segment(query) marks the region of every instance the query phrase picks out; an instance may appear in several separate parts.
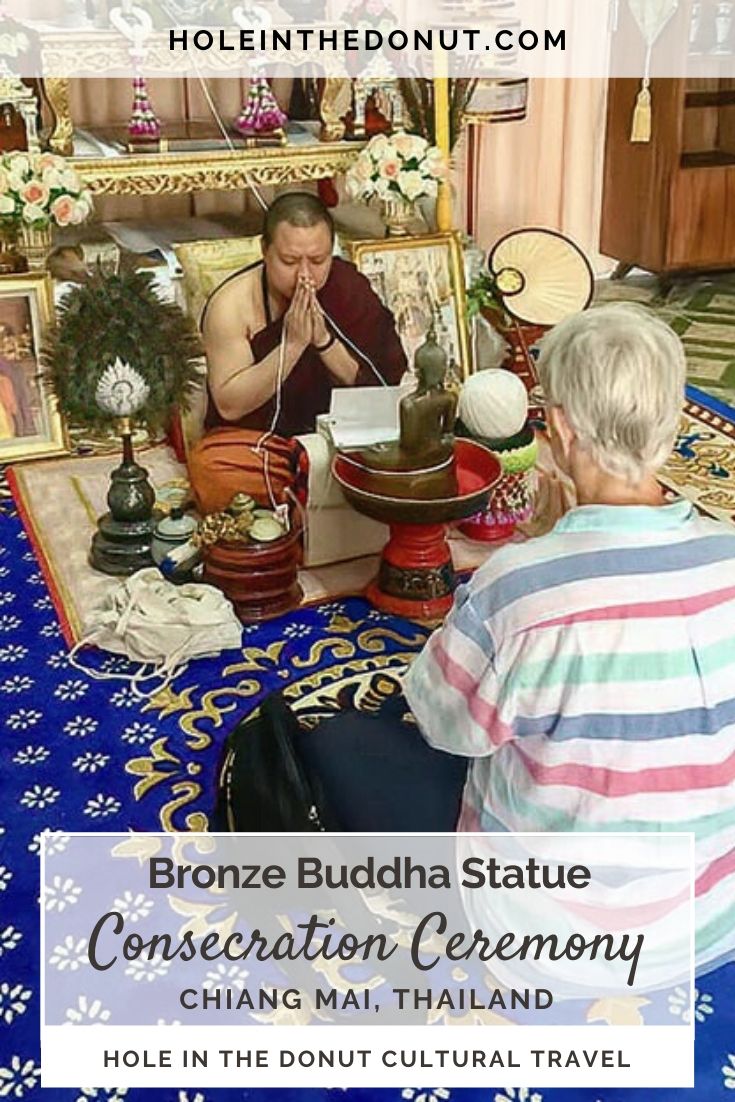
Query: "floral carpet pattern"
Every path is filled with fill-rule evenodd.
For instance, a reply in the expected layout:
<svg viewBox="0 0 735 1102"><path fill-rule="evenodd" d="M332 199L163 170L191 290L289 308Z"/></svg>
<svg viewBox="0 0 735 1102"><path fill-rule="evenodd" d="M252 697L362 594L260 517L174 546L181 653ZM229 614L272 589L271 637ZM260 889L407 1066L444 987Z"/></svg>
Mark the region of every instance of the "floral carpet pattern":
<svg viewBox="0 0 735 1102"><path fill-rule="evenodd" d="M41 1097L72 1102L142 1102L149 1095L167 1102L210 1102L211 1098L254 1099L259 1092L237 1089L218 1091L120 1089L92 1087L41 1092L39 1079L38 868L39 832L49 827L60 846L67 831L102 830L120 831L205 829L214 801L217 766L225 734L271 689L282 687L306 724L345 705L374 709L398 690L397 675L427 638L425 629L375 612L360 598L306 610L257 628L246 628L241 649L192 664L172 685L146 702L138 700L125 682L97 681L71 665L45 582L11 500L0 502L0 790L4 796L0 808L0 1098L31 1101ZM735 1097L735 971L734 965L702 978L693 1008L685 991L669 1001L672 1016L694 1016L697 1024L697 1089L657 1093L662 1100L724 1100ZM407 1087L403 1090L348 1092L356 1098L412 1102L648 1102L649 1091L551 1090L487 1085L463 1092L443 1087ZM343 1092L280 1090L282 1102L303 1102L342 1097ZM79 659L109 673L124 670L120 659L82 653ZM69 1021L93 1020L99 1008L83 999L68 1011ZM635 1022L638 1009L625 1005L617 1010ZM59 952L60 968L69 953Z"/></svg>
<svg viewBox="0 0 735 1102"><path fill-rule="evenodd" d="M708 394L692 386L687 386L687 400L682 417L679 436L672 454L659 475L660 482L672 493L685 496L701 510L714 518L735 524L735 410L730 410Z"/></svg>

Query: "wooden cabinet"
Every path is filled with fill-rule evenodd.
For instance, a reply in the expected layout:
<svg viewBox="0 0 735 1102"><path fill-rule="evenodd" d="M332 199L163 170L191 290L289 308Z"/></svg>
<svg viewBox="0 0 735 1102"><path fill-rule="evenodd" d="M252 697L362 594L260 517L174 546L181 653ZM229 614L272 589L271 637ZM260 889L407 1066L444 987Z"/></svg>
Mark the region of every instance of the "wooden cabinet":
<svg viewBox="0 0 735 1102"><path fill-rule="evenodd" d="M610 80L607 122L601 236L601 252L618 260L623 269L636 266L663 273L692 269L735 268L735 79L709 77L685 79L653 79L652 84L652 130L650 143L630 142L631 123L640 81L633 79Z"/></svg>

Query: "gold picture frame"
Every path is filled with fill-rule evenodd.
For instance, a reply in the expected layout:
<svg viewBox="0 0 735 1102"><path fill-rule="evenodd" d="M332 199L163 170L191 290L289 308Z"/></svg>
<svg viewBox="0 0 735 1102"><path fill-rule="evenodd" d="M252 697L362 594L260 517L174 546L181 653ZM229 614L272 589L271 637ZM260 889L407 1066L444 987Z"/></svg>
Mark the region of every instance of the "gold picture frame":
<svg viewBox="0 0 735 1102"><path fill-rule="evenodd" d="M54 316L52 280L45 272L0 276L0 463L7 464L65 454L69 451L65 427L54 398L45 382L39 363L39 353L47 330Z"/></svg>
<svg viewBox="0 0 735 1102"><path fill-rule="evenodd" d="M437 337L462 381L471 373L471 363L466 311L464 265L459 235L452 231L419 236L389 237L378 240L361 240L349 242L350 259L368 279L381 300L392 313L411 368L416 349L425 341L431 318L438 312L440 323Z"/></svg>

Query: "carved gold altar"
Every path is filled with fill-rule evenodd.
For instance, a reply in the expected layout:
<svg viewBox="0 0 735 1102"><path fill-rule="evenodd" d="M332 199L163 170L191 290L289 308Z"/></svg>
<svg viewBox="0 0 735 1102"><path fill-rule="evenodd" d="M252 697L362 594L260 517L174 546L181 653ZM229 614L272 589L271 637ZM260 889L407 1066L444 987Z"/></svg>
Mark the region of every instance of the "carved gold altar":
<svg viewBox="0 0 735 1102"><path fill-rule="evenodd" d="M308 143L246 149L167 153L124 154L114 157L73 157L73 164L91 191L98 195L141 196L245 189L250 181L263 186L316 180L344 173L363 146L361 142L315 141ZM85 70L91 75L125 69L129 64L129 44L122 36L106 31L89 30L74 35L72 58L69 35L49 33L43 35L43 62L45 72L55 74L44 79L44 92L53 119L47 142L53 151L69 157L73 152L74 125L70 109L70 73ZM169 50L167 35L155 34L147 44L146 71L149 76L179 76L177 56ZM297 66L299 59L284 53L281 62ZM329 76L329 54L325 58L324 75ZM226 58L222 63L223 76L229 71Z"/></svg>
<svg viewBox="0 0 735 1102"><path fill-rule="evenodd" d="M344 173L362 147L362 143L349 142L321 143L305 146L285 146L222 152L128 155L106 158L77 157L72 159L73 166L93 193L100 195L145 196L215 190L221 191L245 189L250 181L260 185L282 185L299 181L311 181Z"/></svg>
<svg viewBox="0 0 735 1102"><path fill-rule="evenodd" d="M323 66L328 92L322 115L322 141L247 149L168 153L123 154L115 157L72 157L75 168L94 195L145 196L245 189L250 181L266 187L343 175L365 144L360 141L341 141L344 126L334 114L346 101L344 86L351 84L330 70L330 55L326 53ZM129 64L129 43L121 36L107 31L87 31L74 34L72 58L69 35L49 33L43 35L43 68L48 75L43 82L45 97L53 119L47 138L51 151L70 157L73 153L74 124L70 112L70 73L88 72L90 76L124 70ZM168 36L155 33L146 44L146 75L180 77L177 55L168 48ZM444 75L436 81L436 142L449 159L449 136L447 79ZM448 230L452 223L449 184L443 180L438 190L437 223L439 230ZM303 59L283 53L279 58L281 64L298 67ZM229 61L222 60L223 76L229 69Z"/></svg>
<svg viewBox="0 0 735 1102"><path fill-rule="evenodd" d="M312 181L345 173L363 146L364 142L346 141L315 141L309 143L245 149L167 153L122 154L117 156L73 156L72 164L92 192L97 195L142 196L245 189L249 181L264 186L279 186L300 181ZM69 108L69 80L47 77L44 83L45 95L55 119L49 141L52 151L69 156L72 152L74 127Z"/></svg>

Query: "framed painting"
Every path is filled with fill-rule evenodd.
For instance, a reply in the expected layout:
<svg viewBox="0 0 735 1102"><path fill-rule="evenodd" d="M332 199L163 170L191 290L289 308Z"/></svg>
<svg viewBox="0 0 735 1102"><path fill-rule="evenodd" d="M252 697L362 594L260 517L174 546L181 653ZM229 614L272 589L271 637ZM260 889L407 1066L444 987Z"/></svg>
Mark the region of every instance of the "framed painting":
<svg viewBox="0 0 735 1102"><path fill-rule="evenodd" d="M392 237L374 241L361 240L350 242L350 255L357 268L365 275L382 301L394 315L397 330L403 344L410 368L417 349L424 341L433 318L438 341L447 354L451 370L462 380L470 373L470 357L466 317L464 263L458 235L450 232L420 236Z"/></svg>
<svg viewBox="0 0 735 1102"><path fill-rule="evenodd" d="M53 318L53 297L50 277L42 273L0 276L0 463L6 464L31 459L63 454L68 451L66 435L55 401L44 382L39 363L39 354L45 333Z"/></svg>

